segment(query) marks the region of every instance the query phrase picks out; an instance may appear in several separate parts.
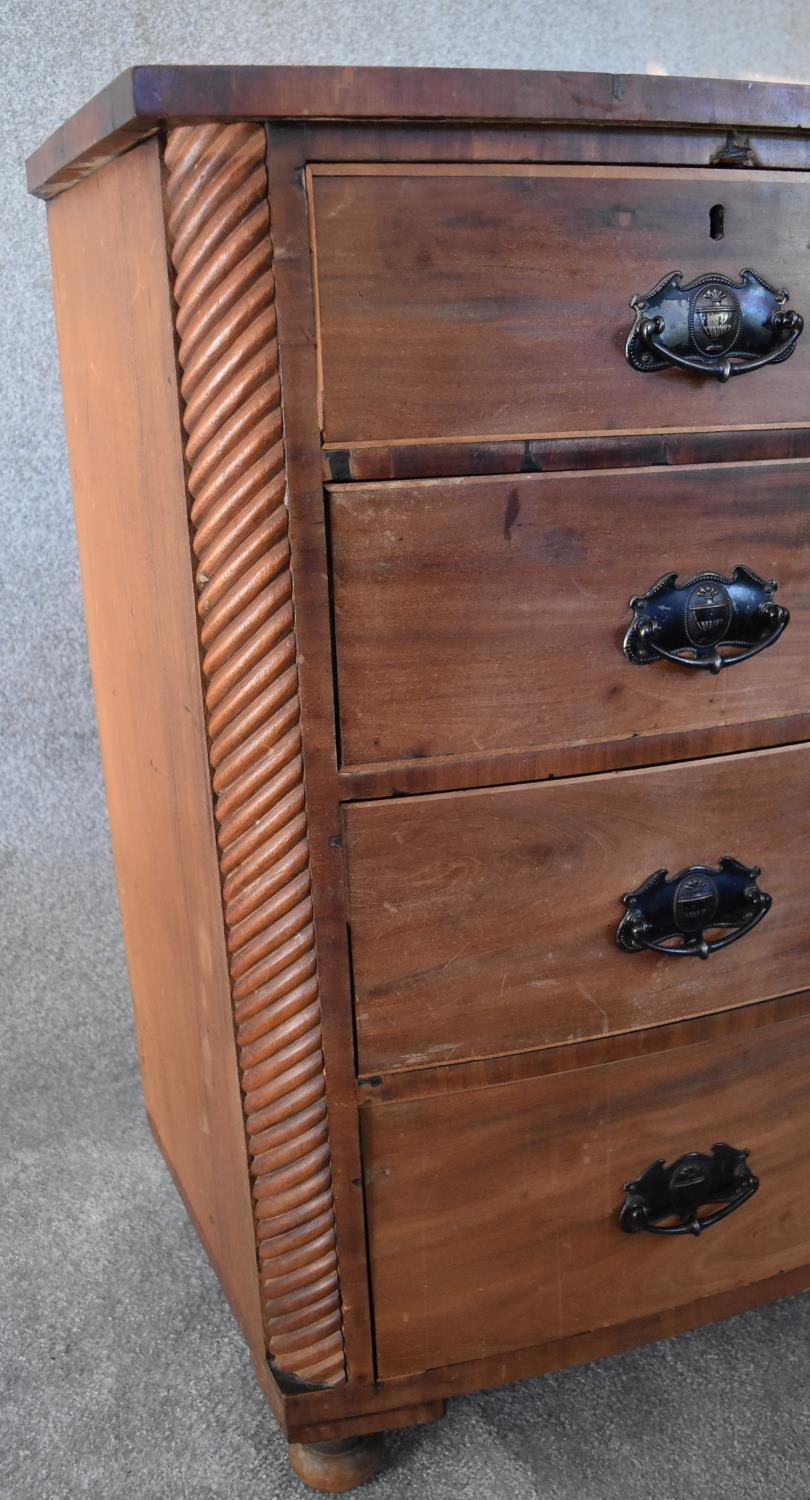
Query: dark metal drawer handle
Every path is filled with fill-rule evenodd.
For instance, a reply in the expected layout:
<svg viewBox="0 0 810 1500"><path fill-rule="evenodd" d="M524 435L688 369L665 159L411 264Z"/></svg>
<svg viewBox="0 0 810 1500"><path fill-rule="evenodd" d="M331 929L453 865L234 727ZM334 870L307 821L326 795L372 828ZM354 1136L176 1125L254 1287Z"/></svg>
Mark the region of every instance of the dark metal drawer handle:
<svg viewBox="0 0 810 1500"><path fill-rule="evenodd" d="M637 316L626 345L626 359L636 371L647 373L675 366L694 373L714 376L722 381L790 358L804 325L802 315L783 306L789 299L788 290L775 288L752 269L744 269L738 282L721 273L707 273L684 285L681 271L666 274L649 293L633 295L630 304Z"/></svg>
<svg viewBox="0 0 810 1500"><path fill-rule="evenodd" d="M638 1179L625 1184L626 1198L619 1214L619 1226L627 1233L636 1233L643 1230L657 1235L699 1235L735 1211L757 1191L760 1182L747 1165L748 1152L720 1143L713 1146L710 1154L687 1153L668 1166L660 1159L652 1163ZM719 1204L714 1212L699 1216L698 1209Z"/></svg>
<svg viewBox="0 0 810 1500"><path fill-rule="evenodd" d="M625 952L634 953L646 950L670 956L695 956L703 959L735 942L754 929L772 907L772 897L758 888L759 867L747 867L732 857L724 856L715 867L695 864L671 878L665 869L658 870L639 887L622 898L626 910L617 930L616 941ZM705 931L726 928L724 935L708 942Z"/></svg>
<svg viewBox="0 0 810 1500"><path fill-rule="evenodd" d="M657 580L646 593L632 597L628 604L635 614L623 641L624 653L630 662L641 666L662 659L684 666L719 673L723 668L742 663L774 644L780 637L791 619L789 610L773 601L778 582L761 578L749 568L737 564L730 579L713 572L702 572L679 584L675 572L667 573ZM734 654L720 654L719 646L744 648Z"/></svg>

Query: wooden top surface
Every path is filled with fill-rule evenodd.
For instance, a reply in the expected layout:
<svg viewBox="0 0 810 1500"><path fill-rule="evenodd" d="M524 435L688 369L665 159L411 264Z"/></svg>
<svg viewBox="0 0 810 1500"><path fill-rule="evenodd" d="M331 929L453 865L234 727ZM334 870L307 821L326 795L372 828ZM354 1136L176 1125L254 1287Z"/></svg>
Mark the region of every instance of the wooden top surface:
<svg viewBox="0 0 810 1500"><path fill-rule="evenodd" d="M669 77L506 70L253 66L150 66L129 68L58 128L27 161L28 190L43 198L51 198L164 125L235 119L285 119L492 122L535 124L607 123L628 126L711 126L732 129L767 129L793 132L810 130L810 85Z"/></svg>

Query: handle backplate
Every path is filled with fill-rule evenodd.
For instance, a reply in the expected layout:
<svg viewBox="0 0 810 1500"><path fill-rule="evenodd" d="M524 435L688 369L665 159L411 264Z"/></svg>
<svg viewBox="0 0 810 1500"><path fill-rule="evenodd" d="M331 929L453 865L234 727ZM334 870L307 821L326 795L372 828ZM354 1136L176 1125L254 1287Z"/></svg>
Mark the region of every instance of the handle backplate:
<svg viewBox="0 0 810 1500"><path fill-rule="evenodd" d="M639 1178L625 1184L626 1197L619 1214L619 1225L627 1233L636 1233L643 1230L657 1235L698 1235L736 1210L758 1190L759 1182L747 1164L749 1153L718 1142L708 1154L689 1152L667 1166L662 1158L652 1163ZM715 1211L700 1215L698 1210L712 1206Z"/></svg>
<svg viewBox="0 0 810 1500"><path fill-rule="evenodd" d="M722 273L707 273L684 285L682 271L669 272L648 293L633 295L630 304L637 316L627 341L626 356L632 368L644 374L675 366L695 374L709 375L722 380L789 359L804 326L800 313L785 308L790 293L775 287L750 268L742 270L739 282Z"/></svg>
<svg viewBox="0 0 810 1500"><path fill-rule="evenodd" d="M736 565L730 578L714 572L702 572L679 584L677 572L664 574L644 593L631 598L628 605L635 613L624 639L623 652L631 663L642 666L663 659L681 666L718 671L742 662L775 644L790 621L789 611L772 599L778 585L775 580L764 580L747 566Z"/></svg>
<svg viewBox="0 0 810 1500"><path fill-rule="evenodd" d="M666 869L656 871L636 889L621 898L626 909L617 931L616 941L625 952L635 953L647 950L669 956L692 956L705 959L749 933L771 909L772 897L757 886L760 867L749 867L732 857L724 855L716 866L692 865L671 878ZM717 930L721 935L709 940L705 934Z"/></svg>

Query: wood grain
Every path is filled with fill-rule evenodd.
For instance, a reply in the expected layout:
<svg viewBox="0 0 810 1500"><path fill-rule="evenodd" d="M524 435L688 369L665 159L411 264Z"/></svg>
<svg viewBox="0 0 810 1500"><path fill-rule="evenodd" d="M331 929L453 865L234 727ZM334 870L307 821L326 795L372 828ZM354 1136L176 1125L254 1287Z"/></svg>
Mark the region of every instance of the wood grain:
<svg viewBox="0 0 810 1500"><path fill-rule="evenodd" d="M348 1407L350 1401L366 1413L389 1410L398 1402L404 1408L409 1400L442 1399L491 1388L598 1360L640 1345L671 1338L706 1324L737 1315L810 1289L810 1263L749 1284L696 1300L643 1317L632 1317L622 1324L598 1328L560 1340L554 1340L481 1359L426 1370L416 1375L386 1378L369 1387L349 1386L299 1394L289 1399L290 1431L317 1420L327 1406L333 1413ZM335 1417L336 1430L343 1419Z"/></svg>
<svg viewBox="0 0 810 1500"><path fill-rule="evenodd" d="M676 760L692 760L802 742L810 738L810 714L793 714L764 719L753 719L741 724L716 726L697 731L688 728L677 734L645 734L633 732L629 738L602 740L598 743L560 745L544 750L518 750L377 763L369 766L342 767L338 779L343 802L390 796L416 795L545 780L656 765Z"/></svg>
<svg viewBox="0 0 810 1500"><path fill-rule="evenodd" d="M810 647L810 464L803 460L788 464L720 465L589 473L329 487L342 761L347 765L465 755L475 757L717 729L810 712L810 688L804 668ZM716 676L666 664L638 667L626 662L620 644L632 616L627 601L672 569L683 579L706 569L729 575L737 562L778 581L778 599L791 609L791 623L776 647Z"/></svg>
<svg viewBox="0 0 810 1500"><path fill-rule="evenodd" d="M333 1384L346 1379L308 841L288 528L273 264L263 130L246 124L174 129L166 144L168 223L174 278L193 545L196 556L207 715L237 1039L251 1166L264 1312L270 1354L277 1367L309 1382Z"/></svg>
<svg viewBox="0 0 810 1500"><path fill-rule="evenodd" d="M807 797L810 749L804 746L651 769L517 787L354 805L344 811L360 1072L374 1073L524 1050L644 1027L804 989L810 982L806 929L807 892L810 887L810 808ZM761 886L773 896L773 909L752 935L705 962L622 952L614 942L624 894L661 867L674 873L692 863L714 863L724 853L762 866Z"/></svg>
<svg viewBox="0 0 810 1500"><path fill-rule="evenodd" d="M324 391L324 437L330 443L472 437L547 436L714 427L734 428L773 421L795 425L807 423L810 359L807 346L754 381L701 379L673 370L643 376L628 366L623 348L634 319L628 302L677 268L689 279L708 270L736 276L748 265L788 290L799 312L810 307L810 271L804 233L810 190L807 175L735 170L467 165L336 168L331 177L322 166L312 178ZM709 237L709 209L719 201L725 205L725 237L717 242Z"/></svg>
<svg viewBox="0 0 810 1500"><path fill-rule="evenodd" d="M307 205L301 161L301 132L286 125L267 129L267 164L271 199L279 321L278 327L287 467L288 500L304 739L303 747L309 823L312 894L319 945L319 970L322 993L329 998L322 1010L322 1029L329 1103L334 1192L340 1245L344 1340L350 1384L363 1384L374 1379L374 1357L368 1282L358 1117L354 1088L354 1039L345 888L339 834L339 786L337 770L329 590L317 406L318 391Z"/></svg>
<svg viewBox="0 0 810 1500"><path fill-rule="evenodd" d="M363 1435L422 1425L440 1420L445 1415L445 1402L441 1399L408 1405L401 1408L377 1408L367 1411L362 1409L362 1397L354 1415L340 1417L334 1421L312 1421L292 1415L287 1427L290 1437L297 1441L308 1443L331 1441L354 1435ZM348 1388L344 1386L331 1388L337 1395Z"/></svg>
<svg viewBox="0 0 810 1500"><path fill-rule="evenodd" d="M360 1105L428 1098L595 1067L631 1058L640 1058L711 1040L721 1045L727 1041L787 1019L810 1015L810 989L768 1000L757 1001L701 1016L529 1051L498 1055L450 1064L444 1063L357 1078L357 1097Z"/></svg>
<svg viewBox="0 0 810 1500"><path fill-rule="evenodd" d="M530 437L500 441L447 442L439 439L426 443L361 444L348 448L325 447L323 451L324 482L418 479L602 469L773 460L810 457L810 427L787 428L782 425L729 431L643 434L564 439L535 439Z"/></svg>
<svg viewBox="0 0 810 1500"><path fill-rule="evenodd" d="M806 1064L810 1025L806 1018L773 1026L749 1039L690 1047L668 1054L550 1078L399 1105L372 1106L362 1112L370 1249L380 1374L385 1378L513 1350L655 1315L807 1264L810 1259L810 1170L803 1147L810 1117L810 1084ZM761 1191L734 1215L701 1236L668 1240L621 1233L616 1222L626 1183L660 1156L670 1162L686 1151L706 1151L717 1140L750 1150L752 1168L761 1179Z"/></svg>
<svg viewBox="0 0 810 1500"><path fill-rule="evenodd" d="M292 1473L309 1488L320 1493L345 1493L365 1484L378 1473L384 1463L384 1447L379 1438L355 1435L330 1441L324 1444L303 1444L295 1441L288 1444L288 1462Z"/></svg>
<svg viewBox="0 0 810 1500"><path fill-rule="evenodd" d="M27 162L29 190L46 197L60 192L161 125L250 118L421 121L511 122L520 125L596 124L601 127L704 126L717 132L721 143L729 129L782 130L787 136L806 130L810 119L810 88L800 85L627 75L505 70L307 67L158 66L127 69L52 134Z"/></svg>
<svg viewBox="0 0 810 1500"><path fill-rule="evenodd" d="M90 651L111 834L146 1101L157 1131L255 1357L265 1358L246 1149L234 1041L201 690L166 254L158 145L148 142L51 205L48 216L65 417Z"/></svg>
<svg viewBox="0 0 810 1500"><path fill-rule="evenodd" d="M627 165L722 166L721 157L730 133L720 124L663 129L637 124L603 123L596 131L584 122L517 123L508 129L482 121L460 126L448 121L426 125L411 123L406 130L394 122L344 121L336 124L302 120L293 127L305 143L302 163L363 162L510 162L609 163ZM753 164L764 170L805 170L810 162L810 141L802 133L746 130L745 136Z"/></svg>
<svg viewBox="0 0 810 1500"><path fill-rule="evenodd" d="M526 364L521 341L538 330L507 275L527 285L575 230L573 300L558 277L544 311L562 306L561 330L596 304L588 267L613 259L624 331L631 321L623 276L670 249L739 255L732 230L719 248L697 224L703 194L750 209L745 240L800 253L806 177L706 170L734 121L744 121L759 168L805 165L805 90L646 79L391 73L255 69L135 70L61 132L32 166L43 196L80 184L51 208L72 462L112 827L150 1113L187 1204L247 1333L260 1379L292 1441L314 1443L432 1418L445 1396L608 1354L809 1285L806 1212L785 1190L807 1107L800 1062L808 1032L802 901L807 877L806 750L736 757L734 750L810 736L801 644L807 625L803 466L761 462L805 455L810 427L772 371L759 378L760 421L713 386L687 411L676 381L648 381L652 418L625 426L612 368L602 396L618 410L598 437L581 422L593 392L581 374L575 438L525 425L518 398L569 401L560 366ZM347 308L369 258L388 258L389 280L348 332L378 363L356 366L337 395L350 404L363 388L393 412L438 411L435 429L331 434L325 475L366 484L333 489L324 515L305 165L317 191L393 179L386 156L399 177L429 179L400 162L462 166L432 180L467 182L476 157L510 182L509 269L498 212L457 224L455 246L489 244L489 281L461 325L487 357L448 375L432 341L436 304L425 300L426 345L403 343L398 399L385 361L389 324L432 279L468 284L416 212L389 244L390 219L365 216L364 257L336 275ZM603 690L614 656L638 562L688 538L698 568L720 532L727 547L750 536L795 619L756 682L710 682L702 719L675 672L637 669L645 721ZM708 1238L674 1273L603 1250L604 1219L620 1202L625 1156L703 1147L719 1110L729 1127L746 1123L777 1194L777 1213L744 1242L745 1212L727 1225L728 1261ZM618 978L612 941L631 865L715 856L740 831L777 904L751 941L679 976L640 956ZM203 128L172 129L167 159L208 713L200 691L169 293L154 143L97 173L98 166L165 122L200 121ZM353 908L347 911L339 840L341 800L683 758L664 770L346 808L344 831ZM529 192L514 188L542 162L586 163L587 205L536 232ZM500 392L509 428L494 425L489 353L502 336L517 345L526 385ZM206 752L206 718L214 764L240 1049L236 1055ZM328 542L346 608L337 614L346 765L336 763ZM580 650L591 714L575 703L557 619L569 633L597 628L599 648ZM586 610L565 591L581 586L580 562L565 553L567 531L611 577ZM247 1079L264 1271L259 1282L238 1080ZM391 1068L356 1085L346 918L352 915L361 1066ZM435 380L460 387L447 408L454 422L490 382L476 427L445 426ZM380 1362L373 1360L363 1197L369 1195ZM279 950L262 952L272 904L293 892ZM277 1388L266 1363L260 1285L274 1366L321 1385ZM240 116L280 121L267 131L276 260L270 240L263 128L229 122ZM660 481L683 509L668 525L640 488ZM520 643L516 603L530 616L550 579L554 603ZM376 678L388 746L374 745L366 670ZM524 651L545 647L519 674L504 646L504 618ZM585 463L589 469L643 465L658 474L557 475ZM646 514L624 559L616 531ZM504 538L508 494L517 485L522 511ZM660 469L701 462L703 485ZM428 399L407 384L409 358L427 377ZM796 402L806 350L787 365ZM370 484L436 475L435 486ZM386 555L381 519L402 539ZM279 1232L280 1192L295 1220ZM473 471L505 478L446 484ZM571 1210L571 1170L586 1188ZM368 1177L359 1174L358 1112ZM620 621L608 610L621 580Z"/></svg>

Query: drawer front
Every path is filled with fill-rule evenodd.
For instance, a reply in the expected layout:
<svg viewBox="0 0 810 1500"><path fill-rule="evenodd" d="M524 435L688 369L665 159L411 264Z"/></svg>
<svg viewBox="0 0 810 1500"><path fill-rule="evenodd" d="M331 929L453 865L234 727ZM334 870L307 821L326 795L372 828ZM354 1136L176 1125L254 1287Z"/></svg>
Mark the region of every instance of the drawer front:
<svg viewBox="0 0 810 1500"><path fill-rule="evenodd" d="M774 1024L743 1038L688 1046L666 1053L511 1084L364 1108L362 1123L370 1254L379 1373L385 1378L498 1354L661 1313L802 1266L810 1260L810 1176L806 1144L810 1127L810 1020ZM617 1223L625 1185L660 1157L671 1163L687 1152L708 1152L716 1141L747 1150L760 1190L734 1213L699 1236L666 1237L623 1233Z"/></svg>
<svg viewBox="0 0 810 1500"><path fill-rule="evenodd" d="M336 645L342 760L349 765L550 748L719 728L810 710L810 463L796 462L399 483L333 487L330 493ZM738 563L779 584L774 598L790 609L791 622L775 646L718 674L660 662L639 667L626 659L621 643L632 618L629 597L645 593L665 573L676 572L681 582L704 570L730 577Z"/></svg>
<svg viewBox="0 0 810 1500"><path fill-rule="evenodd" d="M810 263L807 234L810 182L805 174L658 168L396 165L388 167L315 167L311 176L325 437L330 443L451 437L543 436L651 430L807 423L810 400L810 338L783 364L722 383L672 369L644 375L629 367L623 349L634 319L630 297L648 292L669 272L682 271L687 283L708 272L736 278L749 266L775 286L789 289L792 308L810 314ZM712 239L712 208L723 207L723 238Z"/></svg>
<svg viewBox="0 0 810 1500"><path fill-rule="evenodd" d="M351 805L344 812L359 1064L364 1075L503 1054L642 1028L802 990L810 984L807 912L810 883L810 748L803 746L634 771L505 788ZM753 932L706 960L621 950L615 940L625 895L662 867L674 875L694 864L713 864L726 854L761 868L760 887L774 898L772 908Z"/></svg>

